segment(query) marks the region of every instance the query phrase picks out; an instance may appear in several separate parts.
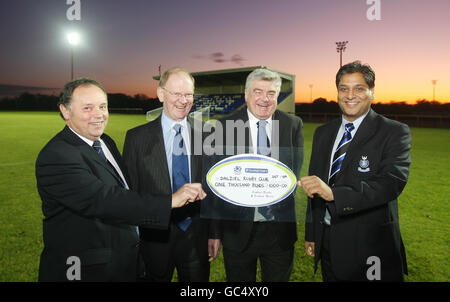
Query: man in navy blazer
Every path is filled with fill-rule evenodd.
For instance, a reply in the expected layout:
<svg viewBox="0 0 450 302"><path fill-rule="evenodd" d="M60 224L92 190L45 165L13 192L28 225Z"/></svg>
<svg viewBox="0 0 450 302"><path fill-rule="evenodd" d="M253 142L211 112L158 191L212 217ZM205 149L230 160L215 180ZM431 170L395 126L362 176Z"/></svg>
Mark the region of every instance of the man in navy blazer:
<svg viewBox="0 0 450 302"><path fill-rule="evenodd" d="M309 171L309 176L301 178L297 185L302 187L309 197L307 210L305 230L305 250L308 255L315 256L315 270L320 259L324 281L402 281L407 271L406 257L399 226L397 199L407 183L410 163L410 133L407 125L386 118L373 111L370 106L374 98L375 74L369 66L356 61L341 67L336 76L336 84L338 92L338 102L343 117L316 128L314 136Z"/></svg>
<svg viewBox="0 0 450 302"><path fill-rule="evenodd" d="M68 82L61 92L59 104L60 113L66 123L66 127L48 142L39 154L36 163L37 187L42 200L44 249L41 255L39 271L39 281L136 281L139 270L138 252L139 240L136 225L152 228L167 228L172 208L176 208L205 197L200 184L189 184L173 194L152 195L151 193L141 194L129 191L119 152L113 140L103 132L109 118L107 96L103 87L96 81L85 77Z"/></svg>

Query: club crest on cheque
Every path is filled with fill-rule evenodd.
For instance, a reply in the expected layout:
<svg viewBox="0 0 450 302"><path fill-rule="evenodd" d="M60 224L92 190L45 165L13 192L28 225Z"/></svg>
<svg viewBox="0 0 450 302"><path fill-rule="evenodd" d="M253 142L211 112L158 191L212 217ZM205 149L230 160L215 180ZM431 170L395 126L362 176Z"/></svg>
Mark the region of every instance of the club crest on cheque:
<svg viewBox="0 0 450 302"><path fill-rule="evenodd" d="M236 175L240 175L242 170L242 167L240 166L235 166L234 169L234 174Z"/></svg>
<svg viewBox="0 0 450 302"><path fill-rule="evenodd" d="M369 163L369 159L368 161L367 156L362 156L360 162L359 160L359 164L358 171L363 172L369 172L370 170Z"/></svg>

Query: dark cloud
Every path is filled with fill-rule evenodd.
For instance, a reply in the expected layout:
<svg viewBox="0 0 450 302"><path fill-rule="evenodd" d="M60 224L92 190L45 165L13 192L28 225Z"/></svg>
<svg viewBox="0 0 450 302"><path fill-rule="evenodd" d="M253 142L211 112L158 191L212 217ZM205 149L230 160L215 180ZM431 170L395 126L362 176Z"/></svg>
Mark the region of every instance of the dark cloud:
<svg viewBox="0 0 450 302"><path fill-rule="evenodd" d="M212 61L216 63L219 63L232 62L239 65L242 65L242 62L246 60L242 56L238 54L234 54L230 59L227 58L224 53L220 52L215 52L206 56L197 54L192 56L195 59L207 59Z"/></svg>
<svg viewBox="0 0 450 302"><path fill-rule="evenodd" d="M231 61L239 65L242 65L242 62L246 60L241 56L242 55L236 54L231 57Z"/></svg>
<svg viewBox="0 0 450 302"><path fill-rule="evenodd" d="M220 52L215 52L217 53L213 53L209 55L209 57L213 62L220 63L227 62L227 61L224 56L224 54Z"/></svg>

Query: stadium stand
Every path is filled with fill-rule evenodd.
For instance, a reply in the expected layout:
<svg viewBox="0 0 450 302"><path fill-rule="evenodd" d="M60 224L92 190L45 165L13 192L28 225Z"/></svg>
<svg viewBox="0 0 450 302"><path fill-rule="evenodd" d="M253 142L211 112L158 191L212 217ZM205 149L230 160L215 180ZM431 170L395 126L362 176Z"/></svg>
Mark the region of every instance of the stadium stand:
<svg viewBox="0 0 450 302"><path fill-rule="evenodd" d="M295 91L295 75L293 75L278 71L262 66L247 67L234 69L218 70L191 73L195 80L195 94L194 103L191 112L201 111L208 112L209 116L220 115L228 115L245 104L244 92L246 79L249 73L255 69L260 68L266 68L278 72L282 79L282 84L280 94L278 98L278 109L291 113L295 113L295 103L294 99ZM154 79L159 81L159 76L155 76Z"/></svg>

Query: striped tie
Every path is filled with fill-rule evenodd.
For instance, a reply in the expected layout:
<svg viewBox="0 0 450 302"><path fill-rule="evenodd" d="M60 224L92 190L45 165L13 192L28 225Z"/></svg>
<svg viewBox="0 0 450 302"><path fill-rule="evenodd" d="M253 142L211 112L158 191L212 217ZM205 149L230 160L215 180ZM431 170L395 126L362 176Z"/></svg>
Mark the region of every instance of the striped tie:
<svg viewBox="0 0 450 302"><path fill-rule="evenodd" d="M340 170L348 148L352 139L351 132L354 128L354 127L353 123L349 123L344 126L346 130L342 138L337 147L333 157L333 161L330 174L329 181L329 185L333 187L335 180L337 174Z"/></svg>
<svg viewBox="0 0 450 302"><path fill-rule="evenodd" d="M94 149L106 163L107 161L107 159L102 149L101 144L99 140L95 141L94 141L92 148L93 146Z"/></svg>

